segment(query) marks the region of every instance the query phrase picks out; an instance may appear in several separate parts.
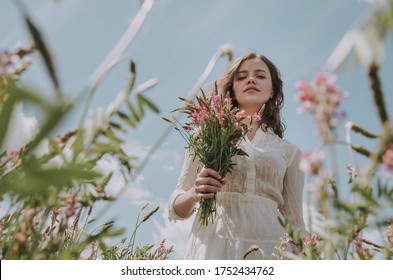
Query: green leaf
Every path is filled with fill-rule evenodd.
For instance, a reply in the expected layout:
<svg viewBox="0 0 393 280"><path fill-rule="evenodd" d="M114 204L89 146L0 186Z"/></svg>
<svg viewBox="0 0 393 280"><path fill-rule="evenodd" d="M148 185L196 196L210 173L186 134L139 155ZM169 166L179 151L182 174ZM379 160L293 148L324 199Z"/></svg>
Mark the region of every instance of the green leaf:
<svg viewBox="0 0 393 280"><path fill-rule="evenodd" d="M89 224L90 224L96 221L98 219L95 218L90 220L86 223Z"/></svg>
<svg viewBox="0 0 393 280"><path fill-rule="evenodd" d="M371 156L371 152L364 147L364 146L357 145L353 145L351 146L353 150L354 150L360 154L365 155L363 156L369 157Z"/></svg>
<svg viewBox="0 0 393 280"><path fill-rule="evenodd" d="M118 113L117 111L117 113L121 120L122 120L132 128L136 128L136 123L132 120L124 113L119 111Z"/></svg>
<svg viewBox="0 0 393 280"><path fill-rule="evenodd" d="M125 132L127 131L124 129L123 128L120 124L113 122L109 122L109 125L114 129Z"/></svg>
<svg viewBox="0 0 393 280"><path fill-rule="evenodd" d="M137 110L132 104L129 100L127 103L128 107L129 108L132 115L136 121L136 122L140 122L142 117L145 115L141 112L140 114Z"/></svg>
<svg viewBox="0 0 393 280"><path fill-rule="evenodd" d="M134 86L136 75L136 66L135 62L131 59L129 62L129 77L127 87L126 87L128 94L129 95L131 91Z"/></svg>
<svg viewBox="0 0 393 280"><path fill-rule="evenodd" d="M101 192L104 191L105 188L112 177L113 175L113 171L111 172L106 176L105 177L102 182L97 185L96 188L97 192Z"/></svg>
<svg viewBox="0 0 393 280"><path fill-rule="evenodd" d="M116 145L112 143L97 143L92 149L88 151L88 153L89 155L94 154L98 154L113 153L117 153L121 150L120 149L119 145Z"/></svg>
<svg viewBox="0 0 393 280"><path fill-rule="evenodd" d="M19 101L24 101L33 103L45 109L49 109L52 105L42 98L39 93L36 92L31 89L15 86L11 86L7 88L7 92L14 97Z"/></svg>
<svg viewBox="0 0 393 280"><path fill-rule="evenodd" d="M353 124L351 128L353 131L359 133L368 138L374 139L379 137L379 135L372 133L364 129L358 125L354 124Z"/></svg>
<svg viewBox="0 0 393 280"><path fill-rule="evenodd" d="M44 40L42 34L27 14L27 12L24 12L24 18L29 31L34 41L35 45L35 46L40 53L44 61L45 66L53 84L56 90L60 89L60 84L54 65L52 58L52 56L47 45Z"/></svg>
<svg viewBox="0 0 393 280"><path fill-rule="evenodd" d="M0 148L2 148L2 144L6 135L11 117L12 112L16 102L16 98L12 95L10 95L5 101L0 108Z"/></svg>
<svg viewBox="0 0 393 280"><path fill-rule="evenodd" d="M138 101L139 107L141 112L143 112L143 109L145 105L150 108L153 112L157 113L161 112L160 111L156 105L151 102L151 101L146 98L141 94L139 94L138 97Z"/></svg>
<svg viewBox="0 0 393 280"><path fill-rule="evenodd" d="M115 144L120 144L124 142L124 141L117 136L112 130L106 130L104 134L106 138L112 142L117 143Z"/></svg>
<svg viewBox="0 0 393 280"><path fill-rule="evenodd" d="M79 129L77 133L76 133L74 141L72 145L73 153L73 160L74 162L76 158L83 149L83 144L82 133Z"/></svg>

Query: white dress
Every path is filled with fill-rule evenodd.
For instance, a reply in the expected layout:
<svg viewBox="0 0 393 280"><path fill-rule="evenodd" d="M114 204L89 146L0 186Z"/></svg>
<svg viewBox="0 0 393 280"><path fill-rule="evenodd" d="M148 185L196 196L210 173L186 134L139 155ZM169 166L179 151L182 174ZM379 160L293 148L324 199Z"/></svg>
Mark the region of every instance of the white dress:
<svg viewBox="0 0 393 280"><path fill-rule="evenodd" d="M279 223L278 217L285 217L292 221L295 228L305 232L302 210L302 197L304 181L304 174L299 169L300 149L286 140L280 138L270 129L265 132L259 128L251 142L247 137L239 145L249 156L237 156L233 158L235 165L233 171L226 176L226 184L223 190L216 195L217 203L217 209L214 221L207 226L200 226L198 220L195 219L188 241L184 259L242 259L244 254L250 247L256 245L261 249L248 255L247 259L273 259L272 255L286 231ZM191 188L194 184L200 167L198 163L186 152L184 164L179 178L178 184L169 201L169 219L174 220L185 219L178 216L173 209L173 203L177 197Z"/></svg>

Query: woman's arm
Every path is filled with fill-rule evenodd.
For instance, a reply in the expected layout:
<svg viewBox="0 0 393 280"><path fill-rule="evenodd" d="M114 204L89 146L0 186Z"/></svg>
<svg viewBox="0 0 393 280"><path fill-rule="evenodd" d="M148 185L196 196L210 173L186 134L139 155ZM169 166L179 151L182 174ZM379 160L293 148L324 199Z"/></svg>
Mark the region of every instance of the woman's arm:
<svg viewBox="0 0 393 280"><path fill-rule="evenodd" d="M284 204L281 211L285 217L289 219L289 221L293 223L294 229L300 230L302 236L307 234L305 227L303 216L303 197L304 177L304 173L299 169L300 157L301 151L297 148L296 148L286 172L284 179L283 194Z"/></svg>
<svg viewBox="0 0 393 280"><path fill-rule="evenodd" d="M198 165L194 160L187 150L186 153L184 162L177 186L171 197L169 204L169 218L174 219L188 219L192 214L196 205L200 200L205 199L212 198L215 192L221 191L222 184L219 181L221 178L217 172L211 169L207 169L203 168L198 174Z"/></svg>

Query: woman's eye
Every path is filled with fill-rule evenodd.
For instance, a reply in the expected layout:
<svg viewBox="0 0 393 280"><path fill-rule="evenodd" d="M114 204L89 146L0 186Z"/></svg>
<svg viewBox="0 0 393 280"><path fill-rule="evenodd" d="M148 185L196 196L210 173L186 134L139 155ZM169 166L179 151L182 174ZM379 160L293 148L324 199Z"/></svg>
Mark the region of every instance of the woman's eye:
<svg viewBox="0 0 393 280"><path fill-rule="evenodd" d="M264 79L266 77L262 75L258 75L257 78L262 79Z"/></svg>
<svg viewBox="0 0 393 280"><path fill-rule="evenodd" d="M245 76L239 76L235 79L239 80L243 80L247 77Z"/></svg>

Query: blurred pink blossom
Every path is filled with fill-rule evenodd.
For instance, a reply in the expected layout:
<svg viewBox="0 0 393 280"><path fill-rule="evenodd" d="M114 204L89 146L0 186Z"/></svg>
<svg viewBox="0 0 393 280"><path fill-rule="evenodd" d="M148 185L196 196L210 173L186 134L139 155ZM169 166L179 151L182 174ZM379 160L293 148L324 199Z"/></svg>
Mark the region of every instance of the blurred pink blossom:
<svg viewBox="0 0 393 280"><path fill-rule="evenodd" d="M351 166L350 164L346 164L345 166L346 172L349 176L349 182L350 184L357 175L356 170L356 169Z"/></svg>
<svg viewBox="0 0 393 280"><path fill-rule="evenodd" d="M76 209L76 195L78 194L70 194L66 199L66 217L70 217L75 213Z"/></svg>
<svg viewBox="0 0 393 280"><path fill-rule="evenodd" d="M312 114L317 123L320 137L326 141L324 142L330 142L333 136L331 130L337 126L343 114L337 114L337 108L343 98L348 98L349 94L340 90L339 86L335 83L337 79L335 75L331 75L326 72L318 72L310 83L302 80L296 82L295 87L297 91L297 95L293 98L300 103L300 107L296 110L300 113L308 112Z"/></svg>
<svg viewBox="0 0 393 280"><path fill-rule="evenodd" d="M389 172L393 172L393 143L391 143L388 148L385 152L382 157L382 161L385 166L386 170Z"/></svg>
<svg viewBox="0 0 393 280"><path fill-rule="evenodd" d="M302 239L303 243L304 241L304 245L309 245L313 247L316 247L318 243L321 239L318 235L314 234L310 235L312 236L303 236Z"/></svg>
<svg viewBox="0 0 393 280"><path fill-rule="evenodd" d="M355 228L353 232L353 234L354 238L352 242L353 242L355 248L355 252L354 255L355 259L364 259L362 260L372 259L372 255L369 249L367 248L363 248L363 240L361 237L357 228Z"/></svg>
<svg viewBox="0 0 393 280"><path fill-rule="evenodd" d="M255 112L252 117L253 121L260 122L261 122L262 118L260 114L257 112Z"/></svg>
<svg viewBox="0 0 393 280"><path fill-rule="evenodd" d="M308 174L318 174L319 171L323 165L323 163L325 156L323 152L318 150L314 150L316 151L302 153L300 162L299 167L302 171Z"/></svg>
<svg viewBox="0 0 393 280"><path fill-rule="evenodd" d="M239 123L246 119L247 115L245 111L243 110L239 111L236 115L237 121Z"/></svg>

